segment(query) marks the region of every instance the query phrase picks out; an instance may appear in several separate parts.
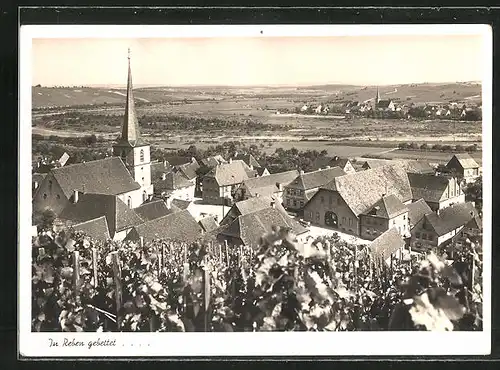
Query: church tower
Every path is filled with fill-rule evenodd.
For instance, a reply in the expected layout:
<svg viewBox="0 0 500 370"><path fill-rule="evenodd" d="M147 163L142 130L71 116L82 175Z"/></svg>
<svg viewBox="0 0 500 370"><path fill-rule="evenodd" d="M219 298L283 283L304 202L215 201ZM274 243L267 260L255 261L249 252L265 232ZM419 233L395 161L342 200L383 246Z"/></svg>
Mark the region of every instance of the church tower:
<svg viewBox="0 0 500 370"><path fill-rule="evenodd" d="M376 101L376 105L378 105L380 101L380 99L379 88L377 87Z"/></svg>
<svg viewBox="0 0 500 370"><path fill-rule="evenodd" d="M153 187L151 181L150 145L140 136L139 126L134 102L130 61L130 48L128 51L128 75L126 101L125 112L121 135L117 142L113 147L113 155L120 157L136 182L141 186L140 193L143 202L153 195ZM137 205L138 202L133 202Z"/></svg>

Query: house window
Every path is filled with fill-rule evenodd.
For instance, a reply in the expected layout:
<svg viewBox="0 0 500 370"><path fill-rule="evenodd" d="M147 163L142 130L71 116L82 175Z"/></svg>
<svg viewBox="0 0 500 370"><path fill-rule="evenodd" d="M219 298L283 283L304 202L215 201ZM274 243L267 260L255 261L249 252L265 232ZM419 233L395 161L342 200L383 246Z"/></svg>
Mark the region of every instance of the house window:
<svg viewBox="0 0 500 370"><path fill-rule="evenodd" d="M316 212L316 220L319 221L320 220L320 216L319 212Z"/></svg>
<svg viewBox="0 0 500 370"><path fill-rule="evenodd" d="M290 199L287 199L286 202L287 206L290 206Z"/></svg>
<svg viewBox="0 0 500 370"><path fill-rule="evenodd" d="M132 205L132 201L130 195L127 199L127 204L130 209Z"/></svg>
<svg viewBox="0 0 500 370"><path fill-rule="evenodd" d="M44 193L43 195L43 199L46 199L47 198L47 194Z"/></svg>
<svg viewBox="0 0 500 370"><path fill-rule="evenodd" d="M293 206L296 207L297 205L297 201L295 200L293 200Z"/></svg>
<svg viewBox="0 0 500 370"><path fill-rule="evenodd" d="M422 239L425 240L427 239L427 234L426 233L422 233Z"/></svg>
<svg viewBox="0 0 500 370"><path fill-rule="evenodd" d="M348 221L350 227L351 225L352 227L352 220L350 217Z"/></svg>
<svg viewBox="0 0 500 370"><path fill-rule="evenodd" d="M416 232L415 236L416 234L416 238L419 238L420 240L421 236L420 232Z"/></svg>
<svg viewBox="0 0 500 370"><path fill-rule="evenodd" d="M300 201L300 206L301 208L304 207L304 202L302 201Z"/></svg>
<svg viewBox="0 0 500 370"><path fill-rule="evenodd" d="M52 180L49 180L49 192L52 192L52 184L53 186Z"/></svg>
<svg viewBox="0 0 500 370"><path fill-rule="evenodd" d="M60 195L58 193L56 196L57 199L60 199Z"/></svg>
<svg viewBox="0 0 500 370"><path fill-rule="evenodd" d="M140 162L144 162L144 151L142 148L140 151Z"/></svg>
<svg viewBox="0 0 500 370"><path fill-rule="evenodd" d="M312 221L313 217L313 213L311 210L309 213L309 217Z"/></svg>
<svg viewBox="0 0 500 370"><path fill-rule="evenodd" d="M321 196L320 199L321 203L324 203L324 196Z"/></svg>
<svg viewBox="0 0 500 370"><path fill-rule="evenodd" d="M346 222L346 218L344 217L342 217L342 224L345 224Z"/></svg>
<svg viewBox="0 0 500 370"><path fill-rule="evenodd" d="M406 220L406 215L403 215L403 220Z"/></svg>
<svg viewBox="0 0 500 370"><path fill-rule="evenodd" d="M393 220L393 225L397 224L396 223L396 220Z"/></svg>
<svg viewBox="0 0 500 370"><path fill-rule="evenodd" d="M329 226L338 227L338 218L336 214L333 212L329 211L325 213L325 224Z"/></svg>
<svg viewBox="0 0 500 370"><path fill-rule="evenodd" d="M145 181L143 180L146 178L142 177L142 183L144 184Z"/></svg>
<svg viewBox="0 0 500 370"><path fill-rule="evenodd" d="M145 202L146 201L148 197L146 191L143 191L143 202ZM144 181L144 178L143 179Z"/></svg>

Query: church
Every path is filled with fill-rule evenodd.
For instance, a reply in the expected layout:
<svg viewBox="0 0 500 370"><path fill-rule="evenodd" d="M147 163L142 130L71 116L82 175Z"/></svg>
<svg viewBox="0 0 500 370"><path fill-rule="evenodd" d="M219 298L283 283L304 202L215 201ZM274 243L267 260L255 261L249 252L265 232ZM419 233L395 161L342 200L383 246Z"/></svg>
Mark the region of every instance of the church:
<svg viewBox="0 0 500 370"><path fill-rule="evenodd" d="M128 60L128 75L125 112L120 136L112 148L113 157L54 168L44 177L33 198L33 214L40 213L47 209L51 209L58 217L77 204L83 214L78 218L85 219L85 213L94 213L97 206L88 200L103 197L109 199L115 210L121 209L121 214L125 214L124 209L135 209L153 197L153 186L151 180L151 169L150 146L141 136L133 96L132 77L129 53ZM135 226L133 221L130 226Z"/></svg>

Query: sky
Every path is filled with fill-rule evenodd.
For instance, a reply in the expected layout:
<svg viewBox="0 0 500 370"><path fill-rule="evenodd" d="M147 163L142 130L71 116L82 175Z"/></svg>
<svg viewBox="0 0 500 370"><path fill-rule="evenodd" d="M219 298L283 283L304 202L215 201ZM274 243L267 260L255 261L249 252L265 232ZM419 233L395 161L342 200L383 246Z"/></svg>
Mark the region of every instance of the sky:
<svg viewBox="0 0 500 370"><path fill-rule="evenodd" d="M417 35L393 36L380 35L374 36L282 37L143 38L129 39L85 38L58 38L33 39L32 50L32 73L33 85L56 86L126 85L127 65L127 49L131 48L131 63L134 86L155 85L171 86L194 85L305 85L332 84L381 85L433 82L482 81L484 73L483 68L484 63L482 38L478 35Z"/></svg>

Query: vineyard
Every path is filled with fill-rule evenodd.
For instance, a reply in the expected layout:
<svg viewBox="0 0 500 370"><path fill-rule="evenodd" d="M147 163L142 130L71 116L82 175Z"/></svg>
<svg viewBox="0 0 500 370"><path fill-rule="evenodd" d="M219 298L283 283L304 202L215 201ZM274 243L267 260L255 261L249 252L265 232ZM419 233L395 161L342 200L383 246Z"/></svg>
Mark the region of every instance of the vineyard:
<svg viewBox="0 0 500 370"><path fill-rule="evenodd" d="M390 258L390 262L373 256L368 247L360 248L344 243L336 236L319 238L311 246L300 243L287 230L277 229L272 234L262 236L259 249L202 243L187 244L170 241L136 242L100 242L69 230L56 232L42 231L33 240L32 283L32 331L55 332L169 332L210 331L214 332L251 331L340 331L379 330L482 330L482 261L479 240L469 241L460 249L453 250L453 262L438 253L430 253L420 258L402 259Z"/></svg>

